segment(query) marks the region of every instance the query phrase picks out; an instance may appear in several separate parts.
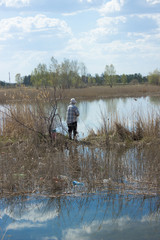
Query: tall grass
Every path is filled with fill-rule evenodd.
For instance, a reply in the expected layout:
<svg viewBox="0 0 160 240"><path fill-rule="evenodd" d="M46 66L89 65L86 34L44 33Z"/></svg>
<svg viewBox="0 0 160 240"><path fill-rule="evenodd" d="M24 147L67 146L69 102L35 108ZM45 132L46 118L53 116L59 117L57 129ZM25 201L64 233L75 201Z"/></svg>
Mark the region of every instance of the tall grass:
<svg viewBox="0 0 160 240"><path fill-rule="evenodd" d="M156 139L160 139L160 113L152 111L151 113L148 112L145 116L145 117L140 115L139 113L134 113L132 117L132 120L126 119L120 119L117 114L113 115L114 116L111 115L110 119L103 113L101 111L101 115L102 123L100 127L97 132L97 135L105 137L105 139L106 143L113 142L113 141L118 142L130 141L130 142L142 140L146 140L151 141L156 138ZM93 130L91 135L94 135Z"/></svg>
<svg viewBox="0 0 160 240"><path fill-rule="evenodd" d="M1 122L0 120L1 127L0 125L1 136L9 138L21 139L22 140L27 139L29 136L33 138L43 138L43 140L47 140L48 137L52 141L52 130L56 128L57 124L61 125L61 121L60 117L57 112L57 100L56 93L55 91L51 97L50 93L46 90L42 90L37 96L32 103L29 97L25 96L24 97L22 102L12 104L12 103L5 105L0 109L0 116Z"/></svg>

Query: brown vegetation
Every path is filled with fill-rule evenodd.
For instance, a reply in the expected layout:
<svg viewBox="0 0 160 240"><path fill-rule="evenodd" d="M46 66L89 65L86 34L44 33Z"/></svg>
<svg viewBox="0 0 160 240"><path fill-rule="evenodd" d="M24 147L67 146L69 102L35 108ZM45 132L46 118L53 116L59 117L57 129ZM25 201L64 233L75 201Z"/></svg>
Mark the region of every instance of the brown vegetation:
<svg viewBox="0 0 160 240"><path fill-rule="evenodd" d="M109 151L105 149L88 147L74 143L66 142L66 145L58 146L56 148L43 142L37 145L33 143L19 142L20 143L15 143L0 151L0 197L35 194L41 196L55 197L65 195L72 195L74 191L91 192L105 190L114 191L119 191L120 193L137 194L148 196L154 196L159 193L160 180L159 173L160 169L159 162L160 150L157 143L152 144L145 148L139 148L128 150L122 147L117 147ZM81 188L74 188L73 183L74 180L80 181L85 184Z"/></svg>
<svg viewBox="0 0 160 240"><path fill-rule="evenodd" d="M151 85L147 84L142 84L144 85L117 85L111 88L108 86L101 86L82 88L66 89L64 90L60 89L56 91L56 97L59 98L70 98L74 97L81 98L100 98L121 97L130 97L151 96L160 96L160 86ZM26 101L30 100L35 101L40 93L45 90L44 89L40 89L23 87L19 87L17 88L11 88L9 89L5 88L1 88L0 91L0 103L2 104L11 102L20 101L25 99ZM47 88L48 95L51 99L52 98L54 94L54 88Z"/></svg>
<svg viewBox="0 0 160 240"><path fill-rule="evenodd" d="M134 113L134 115L130 124L129 123L126 119L120 120L117 115L111 118L111 121L108 121L108 119L102 112L101 115L102 123L99 129L95 132L91 130L86 140L86 141L98 146L113 146L121 144L121 145L126 146L146 144L153 142L159 142L160 136L160 117L159 113L157 113L153 112L152 114L148 113L148 117L146 113L145 118L139 116L139 114Z"/></svg>
<svg viewBox="0 0 160 240"><path fill-rule="evenodd" d="M37 97L31 107L31 98L21 92L25 104L7 104L5 112L1 113L1 119L0 162L0 196L37 194L54 197L60 195L69 194L73 194L73 180L83 181L85 184L83 191L90 192L101 189L109 189L123 191L127 189L131 192L135 190L141 194L152 195L159 194L160 179L159 176L159 161L160 151L159 153L160 126L159 115L156 118L148 117L148 121L139 118L133 125L133 129L129 129L126 125L118 121L114 121L109 128L107 121L103 115L103 125L97 134L93 134L86 139L79 142L70 141L63 135L57 133L57 138L52 141L49 134L50 114L50 107L56 107L56 103L57 95L51 94L46 91L38 91ZM130 164L125 151L129 151L126 147L128 143L136 142L141 142L134 154L140 154L135 158L138 163L136 167L134 161ZM48 112L44 106L47 102L49 105ZM65 98L69 97L70 89L67 94L65 91ZM135 182L139 185L135 189ZM124 177L127 183L123 184ZM100 147L95 150L95 146ZM141 147L145 144L145 148ZM143 148L143 156L141 155Z"/></svg>

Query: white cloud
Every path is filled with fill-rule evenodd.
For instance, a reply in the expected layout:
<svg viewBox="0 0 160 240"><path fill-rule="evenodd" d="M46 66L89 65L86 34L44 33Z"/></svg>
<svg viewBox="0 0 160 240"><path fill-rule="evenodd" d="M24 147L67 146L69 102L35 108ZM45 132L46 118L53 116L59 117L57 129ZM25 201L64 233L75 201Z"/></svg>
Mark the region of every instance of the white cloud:
<svg viewBox="0 0 160 240"><path fill-rule="evenodd" d="M151 13L153 14L136 14L131 16L135 16L137 18L146 19L150 20L148 19L154 20L157 25L156 33L157 32L159 32L160 30L160 14L158 13L153 13L155 14Z"/></svg>
<svg viewBox="0 0 160 240"><path fill-rule="evenodd" d="M102 223L99 231L99 222L95 221L93 221L90 225L86 224L86 227L84 224L81 228L73 229L68 229L68 230L63 232L63 240L70 240L79 239L83 240L92 239L92 236L94 240L96 238L95 234L97 234L102 237L101 233L104 232L106 237L106 234L116 230L121 231L127 228L128 228L128 223L129 223L131 219L127 216L125 217L123 217L116 220L115 221L111 220L104 221L103 224Z"/></svg>
<svg viewBox="0 0 160 240"><path fill-rule="evenodd" d="M55 236L52 236L48 237L44 237L43 240L57 240L59 239Z"/></svg>
<svg viewBox="0 0 160 240"><path fill-rule="evenodd" d="M160 218L158 213L151 215L147 217L142 217L142 219L132 222L132 220L129 216L125 216L117 219L110 219L100 224L98 221L93 221L89 226L88 222L86 225L82 225L80 228L68 229L64 231L63 232L63 240L70 240L79 239L83 240L92 239L107 239L107 236L110 236L110 238L117 239L122 239L123 234L124 231L125 235L125 236L129 236L135 232L137 231L140 235L139 234L139 239L141 239L141 236L144 235L144 230L147 226L148 229L150 225L148 224L152 222L151 231L154 224L157 227L159 223Z"/></svg>
<svg viewBox="0 0 160 240"><path fill-rule="evenodd" d="M87 12L93 11L97 12L97 9L93 8L87 8L89 9L85 9L72 12L68 13L62 13L63 16L73 16L84 13L89 13Z"/></svg>
<svg viewBox="0 0 160 240"><path fill-rule="evenodd" d="M160 0L147 0L145 1L153 5L158 4L160 4Z"/></svg>
<svg viewBox="0 0 160 240"><path fill-rule="evenodd" d="M92 3L93 0L79 0L79 2L82 2L80 3L87 1L88 3Z"/></svg>
<svg viewBox="0 0 160 240"><path fill-rule="evenodd" d="M105 15L109 13L117 12L117 11L119 12L123 6L124 4L124 0L112 0L108 2L103 5L102 6L99 10L99 11L101 15Z"/></svg>
<svg viewBox="0 0 160 240"><path fill-rule="evenodd" d="M158 43L159 35L160 35L158 29L155 31L140 31L136 31L129 32L128 24L128 20L129 16L126 17L122 16L117 17L103 17L97 20L97 26L89 31L84 33L80 33L79 36L75 36L69 40L67 46L60 51L55 52L58 57L63 56L79 59L87 64L87 67L90 73L95 73L90 69L97 69L96 72L103 72L106 63L113 63L119 73L124 72L129 73L136 72L140 72L143 74L147 74L146 71L147 68L143 67L137 60L138 59L144 63L147 67L149 63L148 59L154 58L155 63L159 61L159 55L160 47ZM154 20L157 26L159 25L159 14L146 14L138 15L134 15L135 19L146 18ZM133 68L136 69L138 70L133 70Z"/></svg>
<svg viewBox="0 0 160 240"><path fill-rule="evenodd" d="M111 29L113 25L118 25L120 23L125 23L126 21L126 17L122 16L118 16L120 17L113 17L115 18L111 17L104 17L97 20L97 25L100 27L106 27L110 26Z"/></svg>
<svg viewBox="0 0 160 240"><path fill-rule="evenodd" d="M3 215L7 215L11 218L17 221L21 221L25 220L26 221L30 221L33 223L43 223L49 220L56 218L58 215L58 213L56 209L48 209L48 211L44 211L45 205L42 203L38 204L30 204L26 205L24 210L19 209L19 207L15 208L14 211L12 211L8 208L9 209L4 209Z"/></svg>
<svg viewBox="0 0 160 240"><path fill-rule="evenodd" d="M6 40L9 38L13 38L15 35L20 34L18 35L23 35L23 33L26 33L40 31L57 30L59 33L64 34L71 34L71 29L70 29L65 21L59 19L46 17L45 15L37 15L34 17L28 17L24 18L19 16L13 18L3 19L0 22L0 40Z"/></svg>
<svg viewBox="0 0 160 240"><path fill-rule="evenodd" d="M40 228L44 225L42 224L35 224L27 222L22 223L24 222L14 222L16 223L12 223L8 225L7 230L20 230L26 228L34 228L37 227L35 228L39 227Z"/></svg>
<svg viewBox="0 0 160 240"><path fill-rule="evenodd" d="M143 216L141 220L142 223L147 222L145 223L149 222L147 223L155 222L159 222L160 220L160 216L159 212L155 212L157 213L151 213L153 214Z"/></svg>
<svg viewBox="0 0 160 240"><path fill-rule="evenodd" d="M30 0L0 0L0 6L5 5L7 7L17 7L15 8L27 6L30 4Z"/></svg>
<svg viewBox="0 0 160 240"><path fill-rule="evenodd" d="M72 38L68 41L68 44L66 48L66 50L71 51L76 51L77 49L77 52L82 51L86 51L85 55L86 54L89 55L91 54L91 57L94 53L94 56L97 49L98 51L103 48L103 44L100 45L99 46L99 42L104 41L103 39L105 38L105 42L104 44L107 45L107 38L108 38L116 34L118 34L118 28L119 24L122 24L126 22L126 18L122 16L119 17L113 17L115 18L109 17L104 17L97 20L97 26L96 28L89 31L90 32L82 33L78 38L74 37ZM91 51L89 54L90 49ZM92 52L93 50L93 53L91 53Z"/></svg>

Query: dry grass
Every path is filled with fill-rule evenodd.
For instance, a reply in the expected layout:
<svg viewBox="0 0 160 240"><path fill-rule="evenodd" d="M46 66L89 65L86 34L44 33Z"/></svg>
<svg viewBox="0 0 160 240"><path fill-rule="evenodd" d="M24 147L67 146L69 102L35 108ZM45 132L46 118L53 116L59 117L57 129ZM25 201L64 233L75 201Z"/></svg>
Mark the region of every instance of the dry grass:
<svg viewBox="0 0 160 240"><path fill-rule="evenodd" d="M63 92L64 91L60 89L56 89L56 94L54 88L50 89L43 89L45 88L40 89L25 87L19 87L17 88L6 88L0 89L0 103L3 104L10 104L11 102L15 102L20 101L32 103L37 101L38 98L41 98L41 100L47 99L48 96L48 99L53 99L56 95L56 98L62 98ZM43 94L45 94L46 95L42 97Z"/></svg>
<svg viewBox="0 0 160 240"><path fill-rule="evenodd" d="M1 196L37 194L50 196L54 197L60 195L69 194L73 194L73 188L72 181L76 180L85 182L85 187L82 191L90 192L107 187L114 190L118 189L123 192L127 188L131 191L137 191L141 194L159 194L158 188L160 185L159 171L160 155L159 149L160 129L160 122L159 115L150 114L146 119L138 118L133 124L132 129L127 126L126 122L122 123L115 119L109 124L107 119L103 116L103 125L99 132L98 140L103 141L102 134L104 137L105 147L102 151L94 145L90 148L85 146L86 141L77 143L68 141L64 136L58 135L56 141L52 142L48 139L43 137L42 132L46 137L46 107L46 101L52 102L48 92L42 92L36 98L40 97L39 102L31 107L30 103L22 104L7 105L7 112L1 115L2 123L1 136L2 140L0 143L1 147L0 156L0 192ZM133 162L131 167L129 160L122 147L115 148L114 142L118 143L121 142L131 142L142 140L147 141L144 149L134 151L140 155L136 158L138 165ZM105 151L106 147L110 143L114 143L110 150ZM130 184L123 184L124 177L130 181ZM104 187L104 178L108 184ZM153 141L145 140L147 139L156 140L153 145ZM137 189L133 183L138 182ZM4 145L4 139L8 143ZM149 185L149 191L146 190ZM145 190L145 193L141 190Z"/></svg>
<svg viewBox="0 0 160 240"><path fill-rule="evenodd" d="M0 152L0 197L23 195L32 195L54 197L65 195L70 195L74 194L75 189L72 182L75 180L84 182L84 187L77 189L77 191L87 192L104 191L118 191L122 194L128 192L131 194L138 195L153 196L156 194L160 194L159 190L160 182L160 164L160 152L157 143L150 145L146 148L131 149L131 151L121 147L112 149L112 151L104 150L106 149L84 147L83 145L71 144L67 143L67 145L60 148L52 148L54 146L43 143L36 145L33 143L20 142L12 145Z"/></svg>
<svg viewBox="0 0 160 240"><path fill-rule="evenodd" d="M65 90L65 96L68 98L70 98L74 96L77 97L82 98L80 97L87 98L101 98L120 97L131 97L148 96L148 95L152 96L160 95L160 86L148 85L129 85L119 86L117 85L111 88L108 86L102 86L90 87L82 89L75 89Z"/></svg>
<svg viewBox="0 0 160 240"><path fill-rule="evenodd" d="M145 85L118 85L111 88L108 86L102 86L90 87L79 89L72 89L60 90L62 89L57 90L56 97L59 98L70 98L74 97L81 98L102 98L119 97L128 97L151 96L159 96L160 94L160 86L158 86L143 84ZM21 88L5 89L0 88L0 103L2 104L15 101L20 101L25 99L27 101L29 100L34 101L43 89L38 89L38 90L34 88L20 87ZM49 89L48 87L47 91L49 94L50 99L54 94L54 89Z"/></svg>
<svg viewBox="0 0 160 240"><path fill-rule="evenodd" d="M22 102L9 103L3 106L0 110L0 127L1 135L5 138L10 138L20 140L24 140L28 138L38 139L42 139L47 141L48 137L51 141L52 135L52 129L54 129L58 126L61 126L61 121L60 117L56 111L57 109L57 99L56 94L55 90L51 96L49 90L43 90L38 92L33 102L32 102L30 98L27 94L23 96Z"/></svg>
<svg viewBox="0 0 160 240"><path fill-rule="evenodd" d="M110 121L108 121L108 118L102 112L101 115L102 123L96 134L93 130L91 130L87 139L88 140L95 144L102 145L106 145L108 146L121 143L122 142L126 144L142 143L143 142L144 144L150 142L154 141L158 141L159 138L160 140L160 114L157 112L151 112L153 113L148 113L148 116L146 113L146 117L140 117L139 114L134 113L133 117L132 118L132 122L131 122L126 119L120 120L117 115L111 117Z"/></svg>

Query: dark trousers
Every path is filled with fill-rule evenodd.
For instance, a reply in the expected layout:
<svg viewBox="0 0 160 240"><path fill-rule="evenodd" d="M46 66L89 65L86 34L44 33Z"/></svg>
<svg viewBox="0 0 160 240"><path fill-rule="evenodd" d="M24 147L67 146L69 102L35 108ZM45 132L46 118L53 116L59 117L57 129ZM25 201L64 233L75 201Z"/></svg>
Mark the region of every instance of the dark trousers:
<svg viewBox="0 0 160 240"><path fill-rule="evenodd" d="M77 133L77 122L72 122L74 123L69 123L68 126L68 130L69 136L71 139L72 131L74 136L75 137Z"/></svg>

